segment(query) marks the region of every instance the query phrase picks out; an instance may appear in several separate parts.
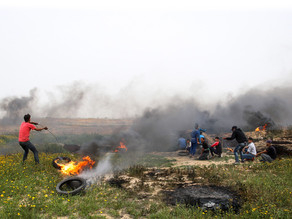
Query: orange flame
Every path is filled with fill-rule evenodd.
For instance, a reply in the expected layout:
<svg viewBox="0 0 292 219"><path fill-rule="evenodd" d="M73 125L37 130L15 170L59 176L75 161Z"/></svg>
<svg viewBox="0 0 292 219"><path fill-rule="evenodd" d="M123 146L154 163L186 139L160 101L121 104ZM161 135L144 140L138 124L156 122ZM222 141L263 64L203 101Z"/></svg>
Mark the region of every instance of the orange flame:
<svg viewBox="0 0 292 219"><path fill-rule="evenodd" d="M265 124L265 125L258 127L255 129L255 132L263 131L266 130L266 129L268 125L269 124Z"/></svg>
<svg viewBox="0 0 292 219"><path fill-rule="evenodd" d="M125 144L121 141L119 146L117 146L114 152L118 152L121 150L119 149L124 149L122 150L127 151L127 148Z"/></svg>
<svg viewBox="0 0 292 219"><path fill-rule="evenodd" d="M85 156L87 157L83 157L83 161L81 161L76 164L76 162L72 161L67 164L59 164L61 167L61 172L66 175L76 175L80 173L87 165L91 170L93 166L95 162L96 161L91 160L89 156Z"/></svg>

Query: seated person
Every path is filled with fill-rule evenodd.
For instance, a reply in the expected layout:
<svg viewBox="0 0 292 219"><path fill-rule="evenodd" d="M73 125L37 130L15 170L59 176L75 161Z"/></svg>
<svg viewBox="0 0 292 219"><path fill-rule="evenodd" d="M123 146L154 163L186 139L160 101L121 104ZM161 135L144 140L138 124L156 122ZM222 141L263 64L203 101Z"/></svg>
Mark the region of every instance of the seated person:
<svg viewBox="0 0 292 219"><path fill-rule="evenodd" d="M199 158L199 160L208 160L209 151L209 147L206 141L205 142L205 137L201 137L202 149L201 154Z"/></svg>
<svg viewBox="0 0 292 219"><path fill-rule="evenodd" d="M271 162L276 159L277 156L276 149L271 145L272 141L270 140L269 139L266 143L267 149L263 151L258 153L257 156L261 155L262 160L259 160L263 162L269 161L267 162Z"/></svg>
<svg viewBox="0 0 292 219"><path fill-rule="evenodd" d="M218 155L220 158L222 153L222 148L221 143L219 137L215 137L215 143L212 145L211 145L210 149L212 157L214 156L214 153Z"/></svg>
<svg viewBox="0 0 292 219"><path fill-rule="evenodd" d="M243 148L240 152L241 154L241 162L244 162L245 158L246 159L252 160L255 156L256 157L257 154L255 144L254 146L253 140L250 136L248 139L248 145Z"/></svg>
<svg viewBox="0 0 292 219"><path fill-rule="evenodd" d="M189 151L190 151L191 146L191 142L190 139L187 139L186 142L186 150Z"/></svg>
<svg viewBox="0 0 292 219"><path fill-rule="evenodd" d="M185 150L186 148L186 142L185 138L181 137L178 139L178 145L180 150Z"/></svg>

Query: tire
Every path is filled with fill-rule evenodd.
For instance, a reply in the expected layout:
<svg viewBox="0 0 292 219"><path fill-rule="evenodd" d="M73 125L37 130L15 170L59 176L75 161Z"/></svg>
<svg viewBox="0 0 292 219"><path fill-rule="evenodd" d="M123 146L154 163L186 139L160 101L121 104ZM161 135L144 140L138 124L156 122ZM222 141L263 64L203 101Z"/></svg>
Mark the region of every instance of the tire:
<svg viewBox="0 0 292 219"><path fill-rule="evenodd" d="M55 158L52 162L53 167L55 167L57 169L61 170L61 166L57 163L58 161L63 160L67 161L68 163L72 160L70 158L66 157L59 157Z"/></svg>
<svg viewBox="0 0 292 219"><path fill-rule="evenodd" d="M56 190L58 194L67 195L75 195L81 192L85 189L86 185L86 180L80 177L70 177L68 178L63 180L57 184L56 189ZM65 185L69 186L66 188L70 188L73 190L63 190L63 186Z"/></svg>
<svg viewBox="0 0 292 219"><path fill-rule="evenodd" d="M187 151L179 151L178 154L180 156L188 156L189 154L189 152Z"/></svg>

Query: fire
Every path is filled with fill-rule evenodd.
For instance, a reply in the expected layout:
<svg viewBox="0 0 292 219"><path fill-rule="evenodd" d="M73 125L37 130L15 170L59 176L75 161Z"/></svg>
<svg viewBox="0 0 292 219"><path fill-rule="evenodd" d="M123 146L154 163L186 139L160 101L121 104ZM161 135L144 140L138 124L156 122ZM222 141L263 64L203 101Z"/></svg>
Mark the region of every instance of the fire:
<svg viewBox="0 0 292 219"><path fill-rule="evenodd" d="M268 125L269 124L265 124L265 125L258 127L254 130L256 131L254 132L265 131Z"/></svg>
<svg viewBox="0 0 292 219"><path fill-rule="evenodd" d="M85 156L87 157L83 157L83 161L81 161L77 163L73 161L72 161L67 164L59 164L61 167L61 171L63 174L70 175L76 175L80 173L84 168L85 167L89 167L91 169L93 166L95 162L96 161L91 160L89 156Z"/></svg>
<svg viewBox="0 0 292 219"><path fill-rule="evenodd" d="M114 152L118 152L122 150L121 149L124 151L127 151L127 148L125 144L121 141L119 146L117 146Z"/></svg>

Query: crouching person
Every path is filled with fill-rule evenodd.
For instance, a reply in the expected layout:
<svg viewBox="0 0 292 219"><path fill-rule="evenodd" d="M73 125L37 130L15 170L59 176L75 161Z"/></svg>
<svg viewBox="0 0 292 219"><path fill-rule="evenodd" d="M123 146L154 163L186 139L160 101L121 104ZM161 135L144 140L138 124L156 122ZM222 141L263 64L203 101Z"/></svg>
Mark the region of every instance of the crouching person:
<svg viewBox="0 0 292 219"><path fill-rule="evenodd" d="M256 156L257 155L256 148L253 142L253 140L250 136L248 139L248 145L243 148L241 152L240 150L241 156L241 162L244 162L245 159L249 160L253 160Z"/></svg>
<svg viewBox="0 0 292 219"><path fill-rule="evenodd" d="M215 155L213 154L217 154L220 158L222 153L222 148L221 143L219 137L215 137L215 143L212 145L211 145L210 149L212 157Z"/></svg>
<svg viewBox="0 0 292 219"><path fill-rule="evenodd" d="M257 156L261 155L261 159L262 158L260 161L264 162L268 161L266 162L271 162L276 159L277 156L276 149L271 145L272 141L270 140L269 139L266 143L267 149L263 151L258 153Z"/></svg>
<svg viewBox="0 0 292 219"><path fill-rule="evenodd" d="M209 152L209 147L206 141L205 142L205 137L201 137L202 149L201 154L199 158L199 160L208 160Z"/></svg>

